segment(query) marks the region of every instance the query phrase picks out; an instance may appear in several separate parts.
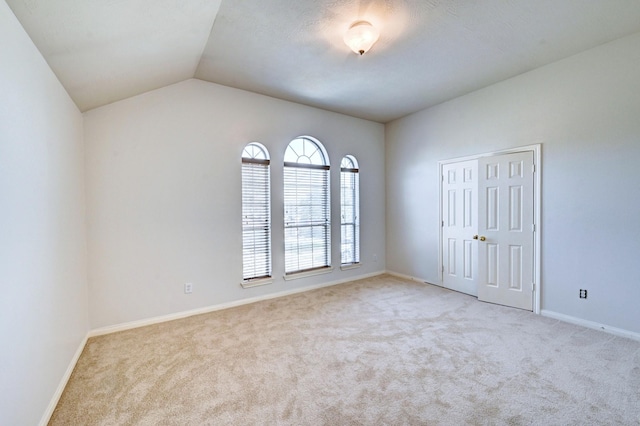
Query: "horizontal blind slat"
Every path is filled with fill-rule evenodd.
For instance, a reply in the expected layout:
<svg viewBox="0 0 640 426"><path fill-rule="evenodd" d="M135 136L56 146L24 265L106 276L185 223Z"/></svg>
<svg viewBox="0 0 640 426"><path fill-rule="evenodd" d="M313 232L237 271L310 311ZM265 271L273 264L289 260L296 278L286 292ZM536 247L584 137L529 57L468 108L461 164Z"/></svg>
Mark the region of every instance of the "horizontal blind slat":
<svg viewBox="0 0 640 426"><path fill-rule="evenodd" d="M294 166L285 163L284 172L285 247L285 272L289 273L309 270L330 265L330 222L329 189L329 170L328 166L312 168L308 167Z"/></svg>
<svg viewBox="0 0 640 426"><path fill-rule="evenodd" d="M271 276L271 227L270 204L270 181L269 162L261 160L249 161L242 160L242 233L243 255L243 279L247 280Z"/></svg>
<svg viewBox="0 0 640 426"><path fill-rule="evenodd" d="M359 173L358 169L346 168L341 168L340 178L341 200L341 264L348 264L358 263L360 259L359 222Z"/></svg>

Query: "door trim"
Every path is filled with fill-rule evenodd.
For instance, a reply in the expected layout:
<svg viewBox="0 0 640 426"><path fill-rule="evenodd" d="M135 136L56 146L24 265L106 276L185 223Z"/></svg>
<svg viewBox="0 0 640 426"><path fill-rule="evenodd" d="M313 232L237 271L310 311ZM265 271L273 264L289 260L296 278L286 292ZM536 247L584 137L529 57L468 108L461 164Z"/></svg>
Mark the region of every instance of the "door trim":
<svg viewBox="0 0 640 426"><path fill-rule="evenodd" d="M529 151L533 152L535 172L534 173L534 189L533 193L534 199L534 247L533 251L534 255L533 265L534 275L534 285L533 312L537 314L541 313L541 267L540 263L541 257L541 232L542 228L541 217L541 185L542 163L542 143L531 145L472 155L445 160L438 161L438 169L439 223L439 237L438 260L439 269L438 274L440 285L443 286L443 228L442 224L444 219L443 214L442 197L443 193L443 166L447 164L493 156L518 152L525 152Z"/></svg>

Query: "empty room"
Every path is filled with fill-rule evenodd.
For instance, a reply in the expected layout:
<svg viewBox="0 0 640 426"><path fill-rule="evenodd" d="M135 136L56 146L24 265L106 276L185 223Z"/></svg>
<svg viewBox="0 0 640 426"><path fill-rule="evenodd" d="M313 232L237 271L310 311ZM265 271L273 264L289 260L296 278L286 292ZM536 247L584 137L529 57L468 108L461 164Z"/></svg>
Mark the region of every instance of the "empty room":
<svg viewBox="0 0 640 426"><path fill-rule="evenodd" d="M167 1L0 0L0 331L0 424L5 425L380 425L495 425L640 424L640 2L633 0L318 0L201 0Z"/></svg>

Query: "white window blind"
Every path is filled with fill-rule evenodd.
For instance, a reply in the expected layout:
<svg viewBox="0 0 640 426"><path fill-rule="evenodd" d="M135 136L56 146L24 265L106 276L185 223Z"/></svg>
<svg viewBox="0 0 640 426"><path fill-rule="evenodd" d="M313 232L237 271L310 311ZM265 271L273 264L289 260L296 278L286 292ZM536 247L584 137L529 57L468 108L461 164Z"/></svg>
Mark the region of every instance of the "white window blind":
<svg viewBox="0 0 640 426"><path fill-rule="evenodd" d="M250 280L271 277L271 228L270 205L270 162L267 157L266 150L258 144L253 143L248 145L243 153L242 164L242 233L243 255L243 280Z"/></svg>
<svg viewBox="0 0 640 426"><path fill-rule="evenodd" d="M341 189L341 265L360 263L360 252L359 248L360 244L359 213L359 171L357 162L353 156L345 156L341 163L341 181L340 185Z"/></svg>
<svg viewBox="0 0 640 426"><path fill-rule="evenodd" d="M285 157L284 172L285 246L285 270L287 274L306 271L330 266L331 255L330 250L331 229L330 212L329 166L321 149L315 142L308 139L298 138L289 145Z"/></svg>

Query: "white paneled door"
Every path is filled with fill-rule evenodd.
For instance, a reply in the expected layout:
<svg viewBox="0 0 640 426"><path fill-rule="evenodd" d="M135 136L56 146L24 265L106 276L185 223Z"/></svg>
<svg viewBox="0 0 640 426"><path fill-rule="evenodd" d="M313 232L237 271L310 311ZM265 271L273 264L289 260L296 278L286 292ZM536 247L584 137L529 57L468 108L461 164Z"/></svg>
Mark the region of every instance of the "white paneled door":
<svg viewBox="0 0 640 426"><path fill-rule="evenodd" d="M533 311L534 287L534 216L534 150L483 156L473 159L441 164L442 178L441 196L442 232L441 256L442 262L442 283L444 287L478 297L479 300Z"/></svg>
<svg viewBox="0 0 640 426"><path fill-rule="evenodd" d="M534 256L534 173L533 152L528 151L478 158L478 164L478 273L478 300L529 310L533 310Z"/></svg>
<svg viewBox="0 0 640 426"><path fill-rule="evenodd" d="M442 191L443 245L442 249L443 267L443 286L450 289L472 295L477 296L477 280L478 274L477 251L477 243L472 237L478 233L478 201L477 197L478 175L478 160L466 161L446 164L442 166Z"/></svg>

